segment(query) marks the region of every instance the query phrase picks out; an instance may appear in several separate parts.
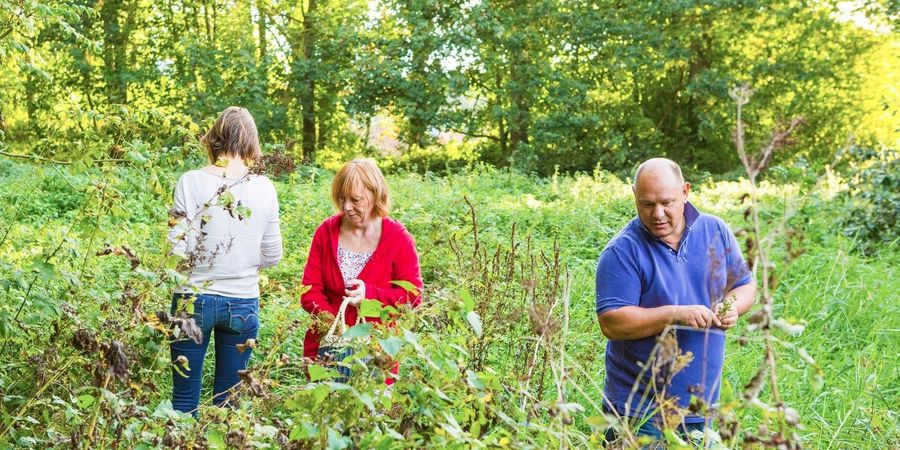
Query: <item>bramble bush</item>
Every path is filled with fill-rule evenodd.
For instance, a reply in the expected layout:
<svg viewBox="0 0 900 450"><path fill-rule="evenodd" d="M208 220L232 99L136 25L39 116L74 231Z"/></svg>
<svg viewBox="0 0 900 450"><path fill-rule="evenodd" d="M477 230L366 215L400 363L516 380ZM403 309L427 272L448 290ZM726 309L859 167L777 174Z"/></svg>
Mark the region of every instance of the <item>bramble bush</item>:
<svg viewBox="0 0 900 450"><path fill-rule="evenodd" d="M176 148L158 153L137 145L141 158L80 168L0 162L0 297L0 338L0 447L185 448L493 448L602 447L605 427L622 425L602 411L603 344L593 311L593 272L600 249L634 213L629 184L607 173L535 179L513 171L478 166L437 175L397 172L389 175L395 206L393 213L416 237L426 284L424 305L403 313L395 328L351 328L357 355L351 361L358 375L346 383L335 382L331 370L302 359L302 336L311 320L299 306L300 277L314 226L331 213L328 172L303 166L276 180L281 207L286 259L261 277L261 332L240 389L240 407L233 410L211 407L206 387L198 420L173 412L169 400L173 366L167 346L177 328L159 311L168 311L172 286L180 279L175 262L164 256L170 191L182 169L202 164L202 156ZM741 396L745 384L762 388L753 399L768 402L767 386L753 384L767 341L743 324L730 332L719 412L729 419L718 429L726 447L737 447L753 439L775 439L795 434L810 447L837 440L839 447L895 445L900 437L890 405L897 404L897 356L897 337L882 330L898 329L896 302L871 302L869 298L889 298L897 290L892 263L848 256L841 240L817 242L787 268L778 260L771 307L783 320L772 325L771 342L778 351L780 401L761 407ZM700 209L722 215L738 229L744 227L742 197L750 189L745 181L696 185L692 198ZM805 195L791 185L762 183L758 188L763 232L778 229L785 200ZM387 392L378 377L391 358L402 367L395 387ZM836 218L801 209L807 227L821 231L833 226ZM777 235L762 242L781 245L788 237ZM370 315L385 312L368 305ZM864 384L871 395L855 390Z"/></svg>
<svg viewBox="0 0 900 450"><path fill-rule="evenodd" d="M855 238L860 250L865 253L871 253L896 244L900 221L900 154L896 150L886 149L879 151L866 148L852 147L849 152L849 170L852 174L849 180L849 187L842 196L847 205L842 221L845 235Z"/></svg>

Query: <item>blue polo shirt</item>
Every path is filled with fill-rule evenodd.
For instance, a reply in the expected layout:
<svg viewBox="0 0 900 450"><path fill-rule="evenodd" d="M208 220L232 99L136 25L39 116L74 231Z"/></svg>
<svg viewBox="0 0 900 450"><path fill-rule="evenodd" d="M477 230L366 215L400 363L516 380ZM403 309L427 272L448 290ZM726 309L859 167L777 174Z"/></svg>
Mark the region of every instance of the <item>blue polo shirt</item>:
<svg viewBox="0 0 900 450"><path fill-rule="evenodd" d="M651 308L666 305L704 305L710 308L732 289L752 282L752 277L733 234L722 220L714 216L701 213L688 202L684 211L686 225L677 251L650 233L637 216L609 242L601 254L596 273L596 313L600 314L625 306ZM606 376L604 393L622 415L642 417L656 412L655 392L663 392L666 398L675 397L681 407L689 406L691 394L712 404L718 400L725 343L724 333L716 328L709 330L678 327L676 334L680 351L694 353L692 362L672 378L670 386L665 384L667 363L654 381L649 367L642 376L642 367L655 361L650 360L657 336L634 340L609 340L606 349ZM704 422L703 416L687 416L685 423ZM637 389L632 393L637 379Z"/></svg>

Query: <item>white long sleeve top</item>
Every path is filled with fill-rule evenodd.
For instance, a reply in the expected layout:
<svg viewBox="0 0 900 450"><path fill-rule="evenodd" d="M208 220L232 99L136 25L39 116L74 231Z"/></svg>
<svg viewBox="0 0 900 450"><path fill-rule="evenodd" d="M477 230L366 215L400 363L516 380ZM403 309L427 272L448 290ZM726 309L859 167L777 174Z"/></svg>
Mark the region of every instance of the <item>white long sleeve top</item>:
<svg viewBox="0 0 900 450"><path fill-rule="evenodd" d="M187 283L176 288L177 293L206 293L241 298L259 297L258 270L276 265L282 259L282 243L279 221L279 209L276 190L269 179L260 175L253 175L243 178L229 178L199 170L193 170L181 175L174 192L174 210L185 213L169 231L168 238L172 246L172 253L195 261ZM234 198L233 206L239 204L249 210L249 216L240 220L238 212L244 208L231 208L230 212L222 204L228 194L217 194L224 184Z"/></svg>

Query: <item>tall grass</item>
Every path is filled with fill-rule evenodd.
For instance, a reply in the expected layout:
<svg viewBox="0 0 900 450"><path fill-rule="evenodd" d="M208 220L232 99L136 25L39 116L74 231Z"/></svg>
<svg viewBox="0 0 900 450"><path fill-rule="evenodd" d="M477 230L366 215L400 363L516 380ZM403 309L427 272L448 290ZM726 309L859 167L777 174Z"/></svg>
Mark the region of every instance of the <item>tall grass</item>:
<svg viewBox="0 0 900 450"><path fill-rule="evenodd" d="M321 405L296 409L288 401L307 388L300 361L302 333L309 321L295 297L314 226L332 212L329 197L330 174L306 168L276 182L281 204L286 259L263 278L260 345L251 363L266 398L251 398L240 411L226 412L206 406L199 426L158 407L170 396L169 362L164 338L142 321L142 314L168 308L168 285L149 272L162 264L166 213L177 172L171 164L149 173L143 168L118 167L78 171L0 161L0 236L8 235L0 246L0 321L9 347L0 359L0 412L6 432L0 445L61 446L86 437L89 428L104 429L117 421L115 402L144 409L144 418L132 423L134 435L123 443L158 445L199 440L278 446L304 421L323 411ZM409 358L403 370L445 371L461 360L460 374L440 380L451 402L432 398L438 394L412 390L394 399L405 412L351 424L342 430L362 436L356 445L373 446L390 437L396 445L462 445L600 446L595 420L604 376L602 336L594 312L594 268L603 245L635 214L628 183L604 173L537 179L514 172L478 167L441 175L402 173L388 175L396 208L391 214L407 226L418 242L429 305L408 325L417 332L430 363L406 341L401 354ZM810 191L804 184L759 184L763 228L775 227L787 208L798 212L788 225L805 233L804 253L787 267L776 267L780 282L772 297L777 314L806 325L801 335L776 337L807 351L818 366L806 364L796 350L777 348L780 398L799 412L804 428L798 431L805 445L814 448L888 448L900 446L898 355L900 347L900 286L896 274L897 249L887 249L875 258L856 256L835 225L840 207L828 190ZM559 373L539 359L531 381L510 379L536 347L526 301L527 282L512 284L510 308L519 311L499 321L495 304L477 306L484 322L493 321L493 345L474 335L461 315L460 289L483 292L453 249L453 241L465 252L473 251L472 207L476 214L479 241L486 262L494 252L511 250L514 229L519 255L557 257L568 273L568 310L564 344L569 372L564 383L565 403L577 403L586 410L572 412L567 424L559 417ZM77 328L91 329L104 339L122 338L136 352L129 358L132 377L141 377L140 389L112 384L105 391L90 387L89 361L73 353L67 341ZM742 323L729 332L723 377L736 395L758 369L763 342ZM695 184L691 199L700 210L724 217L735 229L745 225L740 197L749 189L746 182ZM368 406L337 391L323 403L348 414L367 416ZM106 244L130 246L142 261L136 275L125 258L94 256ZM522 391L538 396L525 402L537 406L516 417L495 398L521 400ZM739 419L749 427L760 422L762 413L748 408ZM346 442L320 429L321 444ZM26 299L23 281L34 275L37 280ZM23 298L27 307L17 322L12 316ZM133 315L122 299L138 302ZM455 439L452 421L464 424ZM529 277L520 264L514 272L524 279ZM474 297L475 302L496 302L500 299ZM562 320L561 302L551 313ZM128 292L146 293L135 301ZM42 265L57 245L59 252ZM101 442L115 442L109 434Z"/></svg>

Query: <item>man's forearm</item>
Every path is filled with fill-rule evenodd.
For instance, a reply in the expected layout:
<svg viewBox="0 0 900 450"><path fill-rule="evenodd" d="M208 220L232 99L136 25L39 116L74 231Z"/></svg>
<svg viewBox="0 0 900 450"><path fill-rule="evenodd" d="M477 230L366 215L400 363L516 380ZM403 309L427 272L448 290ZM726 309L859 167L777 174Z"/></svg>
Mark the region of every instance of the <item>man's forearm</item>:
<svg viewBox="0 0 900 450"><path fill-rule="evenodd" d="M611 340L632 340L644 338L661 333L667 326L674 322L674 308L670 305L651 308L644 308L636 306L627 306L608 311L598 317L603 334Z"/></svg>

